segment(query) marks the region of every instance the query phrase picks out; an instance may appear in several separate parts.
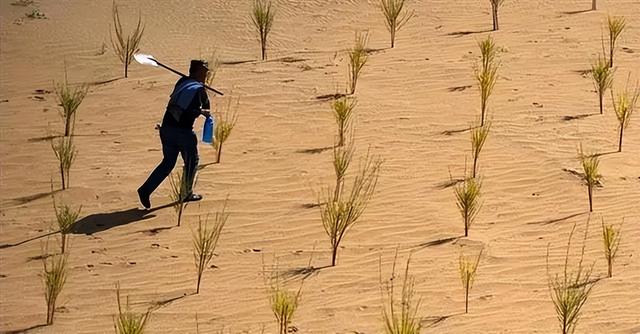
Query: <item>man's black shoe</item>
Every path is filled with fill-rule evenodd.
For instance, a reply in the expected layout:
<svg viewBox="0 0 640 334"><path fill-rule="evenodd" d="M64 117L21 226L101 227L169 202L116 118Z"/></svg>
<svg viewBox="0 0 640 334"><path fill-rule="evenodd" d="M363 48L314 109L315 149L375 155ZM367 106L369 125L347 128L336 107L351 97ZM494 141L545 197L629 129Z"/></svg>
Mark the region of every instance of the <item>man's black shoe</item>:
<svg viewBox="0 0 640 334"><path fill-rule="evenodd" d="M139 189L137 190L139 197L140 203L146 208L144 209L149 209L151 206L149 195L144 194L141 189Z"/></svg>

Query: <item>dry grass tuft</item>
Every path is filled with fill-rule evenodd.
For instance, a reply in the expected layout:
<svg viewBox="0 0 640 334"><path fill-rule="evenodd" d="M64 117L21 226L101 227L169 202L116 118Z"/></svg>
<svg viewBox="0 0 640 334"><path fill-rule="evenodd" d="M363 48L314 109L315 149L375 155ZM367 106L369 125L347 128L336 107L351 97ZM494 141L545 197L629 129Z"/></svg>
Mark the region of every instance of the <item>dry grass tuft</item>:
<svg viewBox="0 0 640 334"><path fill-rule="evenodd" d="M599 156L592 154L585 154L582 150L581 146L578 157L581 163L584 173L583 179L588 189L589 205L590 212L593 212L593 191L595 186L600 183L602 177L599 173Z"/></svg>
<svg viewBox="0 0 640 334"><path fill-rule="evenodd" d="M497 31L499 28L498 15L499 9L503 4L506 0L489 0L491 4L492 9L493 25L493 31Z"/></svg>
<svg viewBox="0 0 640 334"><path fill-rule="evenodd" d="M217 113L217 120L214 131L214 141L212 144L215 148L217 153L216 158L216 163L220 163L223 145L230 136L238 120L238 113L239 99L228 98L228 103L226 104L226 108L224 112L221 111Z"/></svg>
<svg viewBox="0 0 640 334"><path fill-rule="evenodd" d="M382 277L382 265L380 262L380 275L381 293L384 306L383 309L383 317L385 332L387 334L419 334L421 329L421 318L417 314L421 301L414 302L414 291L415 281L414 277L410 276L409 271L411 256L409 256L406 263L400 296L400 301L397 300L395 288L395 283L399 277L396 273L397 253L396 249L392 270L392 275L390 279L383 282Z"/></svg>
<svg viewBox="0 0 640 334"><path fill-rule="evenodd" d="M352 118L354 109L357 103L357 99L354 97L349 97L345 96L335 100L332 104L333 114L335 119L338 130L338 146L343 146L348 131L351 127Z"/></svg>
<svg viewBox="0 0 640 334"><path fill-rule="evenodd" d="M399 30L413 17L415 11L409 11L405 8L405 4L406 0L381 0L381 10L383 14L385 19L385 23L387 28L390 33L391 48L394 48L396 35Z"/></svg>
<svg viewBox="0 0 640 334"><path fill-rule="evenodd" d="M258 34L261 47L261 56L263 61L267 59L267 52L266 54L268 36L272 28L275 15L275 12L272 8L272 4L271 0L254 0L251 17L252 22Z"/></svg>
<svg viewBox="0 0 640 334"><path fill-rule="evenodd" d="M67 204L63 204L59 208L56 204L55 199L52 194L53 204L56 216L57 225L59 230L61 234L61 253L65 253L66 248L67 244L68 234L72 232L72 229L78 218L80 214L82 206L81 206L76 210L72 210Z"/></svg>
<svg viewBox="0 0 640 334"><path fill-rule="evenodd" d="M45 298L47 305L47 325L53 324L56 306L56 302L67 280L68 275L67 256L66 254L48 254L48 245L42 248L43 274L43 278L45 290Z"/></svg>
<svg viewBox="0 0 640 334"><path fill-rule="evenodd" d="M368 55L366 49L368 42L368 32L356 32L355 39L355 43L353 48L349 50L348 54L349 58L349 79L348 83L350 91L350 94L354 94L356 90L356 87L359 76L368 59Z"/></svg>
<svg viewBox="0 0 640 334"><path fill-rule="evenodd" d="M471 131L472 154L473 162L473 169L472 173L474 179L477 174L477 165L478 159L487 137L490 131L491 123L487 122L484 126L478 126L474 127Z"/></svg>
<svg viewBox="0 0 640 334"><path fill-rule="evenodd" d="M589 222L587 221L580 258L576 267L572 270L569 269L569 254L571 246L571 242L576 228L576 224L573 225L567 244L563 271L562 275L556 274L553 278L549 272L549 249L547 246L547 272L549 289L560 326L562 334L567 334L574 333L580 318L582 309L588 299L594 285L595 281L591 278L593 266L587 268L583 265L585 246L588 230Z"/></svg>
<svg viewBox="0 0 640 334"><path fill-rule="evenodd" d="M465 313L468 313L469 292L472 287L475 280L476 275L480 259L482 255L483 250L481 250L476 259L466 257L461 253L459 257L459 271L463 288L465 292Z"/></svg>
<svg viewBox="0 0 640 334"><path fill-rule="evenodd" d="M65 79L63 83L55 83L55 91L57 100L62 109L60 113L65 125L64 136L71 136L74 132L75 122L78 108L88 93L88 85L84 84L74 86L68 83L66 69L65 72Z"/></svg>
<svg viewBox="0 0 640 334"><path fill-rule="evenodd" d="M626 27L626 21L624 17L620 16L607 16L607 25L609 33L609 67L613 67L614 63L614 56L616 44L621 34Z"/></svg>
<svg viewBox="0 0 640 334"><path fill-rule="evenodd" d="M208 221L208 214L204 221L200 218L197 230L193 231L192 235L194 252L193 250L195 263L197 271L197 285L196 294L199 293L202 275L213 257L220 236L223 228L227 221L229 216L226 212L227 200L224 201L222 211L216 213L214 223L212 227L209 226Z"/></svg>
<svg viewBox="0 0 640 334"><path fill-rule="evenodd" d="M610 279L612 277L613 269L613 265L617 255L622 234L621 233L622 224L624 223L624 219L620 226L616 229L613 225L605 225L603 218L602 221L602 228L603 242L605 254L605 258L607 262L608 270L607 272Z"/></svg>
<svg viewBox="0 0 640 334"><path fill-rule="evenodd" d="M145 28L141 20L141 13L139 13L136 27L131 33L125 33L123 29L119 13L115 0L112 7L112 16L115 33L115 41L112 33L110 32L111 41L114 51L124 66L124 75L126 79L128 76L128 68L133 59L133 55L139 51L139 47Z"/></svg>
<svg viewBox="0 0 640 334"><path fill-rule="evenodd" d="M467 238L470 227L474 221L480 209L481 205L480 199L481 181L475 178L468 178L463 182L459 183L455 186L454 191L456 198L456 203L463 219L465 234L463 235Z"/></svg>
<svg viewBox="0 0 640 334"><path fill-rule="evenodd" d="M61 185L63 190L68 188L70 184L70 169L75 159L77 152L73 143L73 137L69 136L70 137L61 137L51 142L52 149L57 159L59 164L59 168L61 179Z"/></svg>
<svg viewBox="0 0 640 334"><path fill-rule="evenodd" d="M609 67L609 64L607 60L601 57L600 57L592 63L591 68L591 73L593 80L595 88L599 96L599 102L600 114L603 114L603 108L604 110L603 101L605 92L612 87L615 70Z"/></svg>
<svg viewBox="0 0 640 334"><path fill-rule="evenodd" d="M123 308L121 303L120 290L119 284L116 284L116 290L118 310L118 315L114 317L114 327L117 334L143 334L150 317L151 309L149 309L144 313L139 314L132 311L129 304L129 297L126 298L126 303Z"/></svg>
<svg viewBox="0 0 640 334"><path fill-rule="evenodd" d="M614 110L618 120L619 132L619 143L618 152L622 152L623 131L630 125L631 117L635 110L637 102L640 96L640 88L636 86L635 90L631 91L627 88L616 96L611 92Z"/></svg>

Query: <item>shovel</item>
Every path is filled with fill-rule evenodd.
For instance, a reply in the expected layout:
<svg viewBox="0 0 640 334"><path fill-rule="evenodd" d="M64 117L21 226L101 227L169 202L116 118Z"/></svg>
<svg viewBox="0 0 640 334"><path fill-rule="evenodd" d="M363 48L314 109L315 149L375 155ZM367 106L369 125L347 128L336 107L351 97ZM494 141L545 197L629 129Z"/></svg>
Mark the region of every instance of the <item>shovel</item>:
<svg viewBox="0 0 640 334"><path fill-rule="evenodd" d="M134 57L137 62L143 65L148 65L156 67L161 67L166 69L174 73L183 77L188 77L184 74L165 65L156 60L152 55L138 54L134 54ZM224 94L214 88L204 85L205 88L210 90L222 96Z"/></svg>

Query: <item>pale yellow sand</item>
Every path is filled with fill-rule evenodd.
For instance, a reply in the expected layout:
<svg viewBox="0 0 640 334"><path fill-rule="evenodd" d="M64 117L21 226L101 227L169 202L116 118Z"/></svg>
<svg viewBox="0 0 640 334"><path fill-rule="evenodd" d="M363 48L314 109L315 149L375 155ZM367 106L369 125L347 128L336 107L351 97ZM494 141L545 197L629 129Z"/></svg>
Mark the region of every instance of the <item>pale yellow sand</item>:
<svg viewBox="0 0 640 334"><path fill-rule="evenodd" d="M148 219L132 222L138 202L135 191L162 156L154 124L160 120L176 77L169 72L132 64L129 78L93 86L79 111L75 140L79 153L71 172L71 188L58 195L81 208L84 219L117 227L71 236L70 273L53 326L33 329L30 333L112 333L116 305L114 285L118 280L137 310L195 291L195 272L191 250L191 231L199 215L217 211L228 193L230 217L212 263L218 268L205 271L201 293L172 301L152 314L148 333L195 333L195 314L200 321L200 333L213 333L224 327L234 332L275 333L277 329L269 309L261 267L277 254L282 271L305 267L315 245L312 266L321 267L330 263L329 245L317 209L304 206L317 200L315 192L334 181L330 148L335 130L329 104L315 97L333 93L346 82L345 49L351 46L355 29L370 29L372 54L357 88L357 156L365 155L367 148L386 159L375 196L361 220L345 238L336 267L320 270L305 280L301 306L293 323L300 333L382 333L379 261L388 275L396 247L401 261L413 250L412 265L425 333L558 333L558 327L546 283L546 248L550 244L552 271L558 271L567 239L574 222L582 232L588 217L587 193L577 177L563 170L581 170L575 154L580 143L592 151L609 152L617 149L616 120L608 97L605 114L567 121L563 117L597 113L597 99L589 78L580 76L600 50L600 37L606 13L626 15L628 24L618 48L616 88L622 87L630 71L632 83L640 78L640 2L633 0L601 1L598 12L566 13L590 8L590 1L507 1L501 13L501 31L491 34L503 49L499 79L490 106L493 128L480 160L485 203L468 238L433 245L435 241L461 236L463 228L451 189L441 187L450 177L462 177L470 149L469 132L441 133L468 127L480 110L472 73L477 41L488 33L453 34L489 30L491 23L488 1L408 1L417 14L398 35L396 49L391 49L376 1L279 0L267 62L258 62L259 49L248 20L249 1L139 1L122 4L128 27L139 8L147 25L141 49L186 72L188 60L217 47L223 61L247 63L222 65L215 85L241 99L240 119L224 150L222 164L207 166L200 174L197 188L206 198L199 204L187 206L183 227L167 229L176 223L171 207L148 213ZM98 82L122 76L120 66L109 45L110 1L38 1L48 20L25 20L23 25L12 24L28 9L12 6L8 0L0 2L0 100L0 125L1 244L11 244L44 234L53 220L49 180L59 181L49 141L37 140L62 130L54 94L35 95L35 89L52 90L52 81L62 79L65 61L71 82ZM640 333L640 115L635 115L624 139L624 152L600 157L604 186L595 192L595 209L586 246L586 263L595 263L594 278L607 274L600 237L600 217L617 224L625 217L624 234L613 278L598 281L584 310L578 333ZM41 278L40 245L40 239L0 250L0 331L13 331L40 325L46 320ZM462 245L468 255L485 247L476 283L471 293L470 313L466 315L456 262ZM151 198L156 207L170 202L168 181ZM201 162L213 162L214 149L200 144ZM104 55L97 55L104 41L109 47ZM449 91L458 86L471 86L463 91ZM216 106L227 100L215 97Z"/></svg>

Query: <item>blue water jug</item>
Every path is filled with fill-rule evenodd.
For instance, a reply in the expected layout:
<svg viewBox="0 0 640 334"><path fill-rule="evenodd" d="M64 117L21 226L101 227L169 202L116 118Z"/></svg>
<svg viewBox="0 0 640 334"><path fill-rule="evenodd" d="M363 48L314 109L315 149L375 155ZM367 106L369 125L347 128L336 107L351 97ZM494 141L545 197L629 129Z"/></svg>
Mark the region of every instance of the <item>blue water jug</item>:
<svg viewBox="0 0 640 334"><path fill-rule="evenodd" d="M206 119L204 123L202 139L203 142L211 144L213 141L213 131L214 123L212 118L210 117L206 117Z"/></svg>

